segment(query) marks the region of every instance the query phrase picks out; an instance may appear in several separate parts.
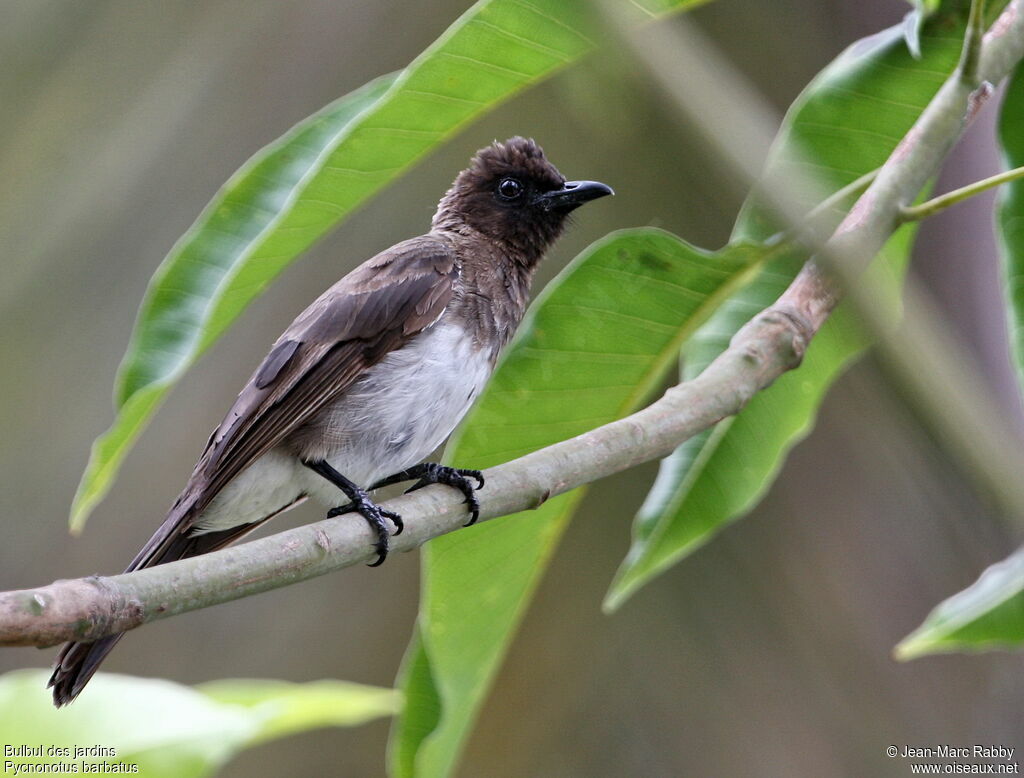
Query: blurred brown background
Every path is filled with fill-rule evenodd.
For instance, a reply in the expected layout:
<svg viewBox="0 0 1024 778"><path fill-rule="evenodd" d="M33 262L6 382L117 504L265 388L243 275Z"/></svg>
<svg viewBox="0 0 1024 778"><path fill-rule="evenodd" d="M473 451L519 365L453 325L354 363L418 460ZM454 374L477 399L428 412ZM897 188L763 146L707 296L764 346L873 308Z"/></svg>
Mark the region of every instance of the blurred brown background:
<svg viewBox="0 0 1024 778"><path fill-rule="evenodd" d="M175 390L79 540L66 533L66 513L93 438L111 422L111 383L148 277L221 183L254 151L330 100L407 63L465 9L467 3L330 0L230 0L139 2L135 0L0 0L0 247L4 279L0 292L0 588L18 588L95 572L116 573L147 539L185 479L208 434L275 336L308 301L363 258L426 227L437 198L476 147L516 133L536 136L565 174L610 182L619 196L589 208L546 263L544 281L588 243L613 228L654 223L710 248L724 243L742 195L717 180L714 159L676 124L656 92L638 88L616 50L608 48L467 129L377 198L291 268ZM628 542L630 520L654 472L651 466L610 479L593 490L548 575L470 743L462 776L907 775L908 766L883 754L887 744L999 744L1023 748L1024 659L1013 655L949 656L895 664L889 650L939 602L1014 548L1014 533L988 510L911 416L869 359L856 367L832 390L813 436L796 449L763 505L607 619L599 603ZM354 569L269 594L146 626L123 643L104 669L192 682L223 677L340 678L390 686L413 624L417 597L417 555L403 555L378 570ZM898 0L719 0L692 15L782 110L814 74L852 40L899 21L909 6ZM913 267L937 295L995 383L1008 422L1021 430L1021 412L1006 355L989 198L979 198L924 228ZM320 731L263 746L232 762L223 775L380 776L388 722L357 729ZM996 171L991 105L956 152L939 186L946 188ZM52 650L5 649L0 670L49 664ZM288 515L286 523L308 522L321 514L308 507Z"/></svg>

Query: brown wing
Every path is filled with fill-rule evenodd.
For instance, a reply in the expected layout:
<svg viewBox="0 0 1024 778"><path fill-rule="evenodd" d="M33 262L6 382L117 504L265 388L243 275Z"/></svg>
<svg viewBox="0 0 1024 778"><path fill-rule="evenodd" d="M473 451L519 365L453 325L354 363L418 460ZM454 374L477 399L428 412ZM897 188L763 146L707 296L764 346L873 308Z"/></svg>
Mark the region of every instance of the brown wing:
<svg viewBox="0 0 1024 778"><path fill-rule="evenodd" d="M186 486L158 530L129 565L128 571L215 550L230 543L271 517L260 517L256 522L192 537L187 531L217 493L248 464L267 451L353 383L362 372L437 319L451 298L456 271L453 248L437 239L425 236L401 243L360 266L314 302L281 336L240 394L230 412L211 437ZM58 707L74 700L124 633L91 643L69 642L59 652L49 684Z"/></svg>
<svg viewBox="0 0 1024 778"><path fill-rule="evenodd" d="M448 244L430 236L421 236L394 246L355 269L315 301L285 331L243 389L227 416L213 433L186 486L169 513L164 523L129 566L128 571L176 558L169 553L219 491L253 461L265 453L351 385L368 368L436 320L451 299L456 271L454 251Z"/></svg>

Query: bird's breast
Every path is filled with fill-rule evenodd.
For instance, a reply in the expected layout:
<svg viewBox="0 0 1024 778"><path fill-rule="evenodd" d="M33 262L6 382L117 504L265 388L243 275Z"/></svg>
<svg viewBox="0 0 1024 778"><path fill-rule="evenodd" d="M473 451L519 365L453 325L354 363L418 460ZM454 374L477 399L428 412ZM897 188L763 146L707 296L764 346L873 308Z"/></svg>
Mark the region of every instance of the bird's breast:
<svg viewBox="0 0 1024 778"><path fill-rule="evenodd" d="M351 480L365 486L419 462L444 442L466 413L489 379L493 368L491 354L478 348L472 337L461 324L443 318L370 368L354 385L310 422L296 439L298 454L304 458L322 458ZM312 496L324 496L330 505L338 501L337 490L322 479L311 483Z"/></svg>

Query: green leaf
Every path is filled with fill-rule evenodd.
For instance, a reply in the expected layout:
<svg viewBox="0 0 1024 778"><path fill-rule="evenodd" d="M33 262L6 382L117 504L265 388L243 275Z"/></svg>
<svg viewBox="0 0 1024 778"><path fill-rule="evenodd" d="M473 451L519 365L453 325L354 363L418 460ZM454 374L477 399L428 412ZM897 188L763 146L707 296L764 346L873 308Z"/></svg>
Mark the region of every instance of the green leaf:
<svg viewBox="0 0 1024 778"><path fill-rule="evenodd" d="M911 659L924 654L957 651L977 651L1006 647L1019 647L1024 641L1024 551L1019 551L1006 560L987 569L975 584L938 605L919 628L896 647L896 655L902 659ZM1009 339L1019 384L1024 388L1024 182L1017 180L1002 187L997 201L996 218L997 234L1003 262L1005 291L1008 307ZM1024 68L1019 67L1008 83L1000 115L998 132L1007 170L1024 165Z"/></svg>
<svg viewBox="0 0 1024 778"><path fill-rule="evenodd" d="M895 650L896 657L903 660L912 659L927 654L966 651L978 652L1003 648L1019 648L1024 640L1024 548L1005 560L986 569L974 584L939 604L928 616L920 627L898 644Z"/></svg>
<svg viewBox="0 0 1024 778"><path fill-rule="evenodd" d="M606 598L605 608L613 611L643 585L707 541L717 531L746 513L760 500L776 476L790 448L809 433L826 390L847 365L864 350L866 342L849 313L840 307L811 343L803 364L754 398L741 414L720 423L710 432L690 440L663 462L656 482L635 521L633 543ZM809 161L808 175L817 175L825 188L836 190L883 163L958 61L959 39L955 32L928 25L922 59L914 60L903 45L898 27L853 45L811 83L790 109L770 156L769 168L787 159L791 165L801 154ZM684 379L696 375L727 346L730 338L753 314L771 304L788 285L801 265L802 257L786 256L766 267L760 278L731 299L695 337L684 352ZM779 228L753 203L748 201L734 231L734 238L749 240L765 239ZM888 283L895 290L909 253L913 232L905 228L896 233L882 253L890 269Z"/></svg>
<svg viewBox="0 0 1024 778"><path fill-rule="evenodd" d="M1019 179L1001 187L997 203L996 217L997 235L1003 264L1005 293L1008 305L1009 340L1020 386L1024 389L1024 181ZM1024 165L1024 68L1019 67L1007 85L1000 114L998 132L1006 167L1011 169Z"/></svg>
<svg viewBox="0 0 1024 778"><path fill-rule="evenodd" d="M56 710L45 687L50 671L26 670L0 675L0 729L7 745L43 745L43 757L5 758L19 765L50 763L78 764L78 772L85 772L80 763L115 762L138 765L138 773L149 778L195 778L211 775L241 749L277 737L326 726L352 726L398 712L401 696L393 690L326 680L303 684L256 680L226 680L192 688L167 681L101 673L91 681L88 691L71 706ZM47 755L47 747L103 746L114 751L82 756Z"/></svg>
<svg viewBox="0 0 1024 778"><path fill-rule="evenodd" d="M586 250L548 286L532 306L520 334L445 456L453 464L483 468L501 463L621 417L640 407L659 385L675 360L681 344L729 294L750 280L772 249L739 244L717 253L703 252L658 229L640 229L615 233ZM390 758L393 775L439 776L451 771L493 677L541 575L584 490L579 489L546 502L538 509L433 540L424 548L424 575L417 637L408 651L400 685L406 693L407 709L392 735Z"/></svg>
<svg viewBox="0 0 1024 778"><path fill-rule="evenodd" d="M195 688L211 699L223 704L246 706L250 715L260 724L256 739L267 740L316 728L330 726L343 727L354 726L379 717L398 713L401 708L401 694L394 690L335 680L295 683L278 680L246 679L224 679L199 685Z"/></svg>
<svg viewBox="0 0 1024 778"><path fill-rule="evenodd" d="M80 531L90 512L110 488L123 458L175 382L285 267L368 198L472 120L593 49L588 5L552 0L482 0L467 11L442 36L400 74L376 80L306 120L252 158L226 184L166 258L151 281L118 376L115 397L119 413L112 427L96 441L71 509L71 530ZM635 0L627 6L635 22L702 3L708 0Z"/></svg>
<svg viewBox="0 0 1024 778"><path fill-rule="evenodd" d="M116 381L115 400L119 413L113 425L95 441L71 509L71 530L79 533L91 511L111 487L124 458L173 385L206 347L300 250L268 261L257 248L267 243L272 234L301 216L310 206L303 207L299 195L308 191L307 175L324 165L323 155L349 127L353 120L382 96L395 81L395 76L385 76L342 98L291 129L287 134L259 152L233 175L167 257L152 278ZM237 301L232 313L221 310L228 298ZM255 271L263 275L260 281L245 280ZM294 237L299 233L293 228L284 234ZM281 239L269 243L279 247Z"/></svg>
<svg viewBox="0 0 1024 778"><path fill-rule="evenodd" d="M412 637L399 674L398 685L405 693L406 704L401 715L394 720L388 747L388 775L410 776L415 774L416 754L422 742L436 729L441 718L441 702L438 689L432 675L429 661L423 649L418 627Z"/></svg>

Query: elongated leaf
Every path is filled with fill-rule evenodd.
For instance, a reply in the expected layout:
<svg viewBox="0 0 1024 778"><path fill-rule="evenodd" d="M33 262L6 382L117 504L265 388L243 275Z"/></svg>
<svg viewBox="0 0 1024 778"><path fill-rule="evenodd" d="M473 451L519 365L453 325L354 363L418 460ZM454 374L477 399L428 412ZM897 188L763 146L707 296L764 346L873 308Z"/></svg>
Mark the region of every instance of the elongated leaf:
<svg viewBox="0 0 1024 778"><path fill-rule="evenodd" d="M927 654L961 651L979 651L1019 647L1024 641L1024 548L1005 560L986 569L974 584L939 604L928 616L922 625L896 647L895 654L900 659L911 659Z"/></svg>
<svg viewBox="0 0 1024 778"><path fill-rule="evenodd" d="M1024 551L1019 551L1006 560L987 569L975 584L937 606L918 629L897 646L896 653L899 658L907 659L930 653L954 651L974 651L1024 645ZM997 234L1003 261L1005 290L1008 306L1007 317L1012 354L1020 385L1024 389L1024 183L1018 180L1001 188L997 206ZM1008 84L999 120L999 136L1007 169L1024 166L1024 69L1018 68Z"/></svg>
<svg viewBox="0 0 1024 778"><path fill-rule="evenodd" d="M714 430L688 442L663 462L658 479L636 519L633 544L606 598L605 609L614 610L641 586L708 540L714 533L752 508L774 480L789 449L810 431L823 396L836 377L867 345L851 318L840 308L814 339L800 368L780 378L771 388L758 394L741 414L720 423ZM837 189L882 164L955 65L960 47L956 30L943 29L938 35L933 24L926 28L922 58L915 61L903 44L899 27L853 45L811 83L790 109L768 165L790 158L794 151L810 160L811 170L828 189ZM697 374L728 345L729 339L753 314L772 303L790 282L802 262L791 255L768 266L758 281L739 292L695 337L684 352L684 379ZM779 228L748 202L733 232L736 239L763 239ZM905 265L913 233L905 228L895 235L883 252L891 268L898 271ZM897 284L899 272L891 274L891 283Z"/></svg>
<svg viewBox="0 0 1024 778"><path fill-rule="evenodd" d="M1020 386L1024 391L1024 181L1018 180L1001 187L997 203L997 235L1003 263L1005 292L1008 305L1009 340ZM1024 165L1024 68L1019 67L1008 83L1000 115L998 132L1006 167L1010 169Z"/></svg>
<svg viewBox="0 0 1024 778"><path fill-rule="evenodd" d="M251 742L268 740L317 728L331 726L342 727L355 726L379 717L396 714L401 708L401 695L394 690L335 680L325 680L303 683L258 679L223 679L196 686L197 690L210 699L225 705L243 706L259 726Z"/></svg>
<svg viewBox="0 0 1024 778"><path fill-rule="evenodd" d="M209 309L216 303L221 285L231 284L233 275L245 260L243 255L290 207L289 200L301 189L304 176L318 164L324 149L361 113L385 93L396 77L386 76L339 100L293 128L289 133L254 156L231 178L154 274L140 310L134 333L117 378L115 402L120 411L112 427L96 440L71 510L71 528L79 532L94 506L108 491L126 454L164 398L165 394L198 355L199 341L226 327L228 321L212 322ZM267 268L267 281L272 277L271 268Z"/></svg>
<svg viewBox="0 0 1024 778"><path fill-rule="evenodd" d="M307 120L254 157L227 183L158 269L147 292L130 345L121 366L115 395L119 413L112 427L96 441L72 507L71 527L79 531L92 509L111 486L123 458L175 382L284 268L365 200L464 125L533 83L540 81L592 49L587 4L544 0L483 0L472 7L400 75L375 81ZM628 6L636 22L708 0L635 0Z"/></svg>
<svg viewBox="0 0 1024 778"><path fill-rule="evenodd" d="M152 778L196 778L212 774L240 750L272 738L325 726L352 726L398 712L401 697L393 690L332 681L303 684L254 680L221 681L193 688L166 681L100 673L91 681L88 692L67 709L54 709L45 685L49 670L16 671L0 677L0 728L6 744L44 745L41 757L28 753L9 759L17 765L61 764L78 766L79 773L88 771L81 763L118 762L138 765L138 774ZM74 746L102 746L106 751L75 756ZM67 754L46 752L51 747L68 749Z"/></svg>
<svg viewBox="0 0 1024 778"><path fill-rule="evenodd" d="M703 253L665 232L645 229L616 233L584 252L548 287L532 307L521 333L445 457L460 466L486 467L503 462L623 416L640 406L673 364L681 344L726 296L752 277L767 251L760 246L736 245L720 253ZM391 767L394 775L438 776L450 773L489 685L549 558L584 490L580 489L551 500L537 510L433 540L426 547L418 635L407 655L401 685L408 701L407 709L391 740Z"/></svg>

